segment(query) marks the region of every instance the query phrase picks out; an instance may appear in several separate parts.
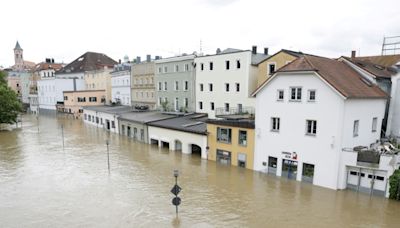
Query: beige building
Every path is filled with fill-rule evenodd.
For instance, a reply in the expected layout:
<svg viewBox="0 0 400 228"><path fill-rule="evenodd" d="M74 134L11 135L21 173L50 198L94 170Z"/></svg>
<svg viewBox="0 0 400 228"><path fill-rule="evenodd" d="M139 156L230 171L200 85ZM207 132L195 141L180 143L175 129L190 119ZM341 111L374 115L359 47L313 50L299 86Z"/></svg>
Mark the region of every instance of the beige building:
<svg viewBox="0 0 400 228"><path fill-rule="evenodd" d="M145 62L140 62L140 58L138 57L132 67L131 89L132 103L133 106L142 106L147 107L150 109L154 109L156 104L155 87L154 81L155 67L155 63L151 59L149 54ZM158 59L158 56L155 58Z"/></svg>
<svg viewBox="0 0 400 228"><path fill-rule="evenodd" d="M79 91L65 91L63 92L64 98L64 106L62 107L60 111L71 114L75 117L77 118L81 116L83 112L83 107L86 106L98 106L104 104L106 91L104 90L83 90Z"/></svg>
<svg viewBox="0 0 400 228"><path fill-rule="evenodd" d="M257 86L257 88L263 84L272 74L280 68L291 62L299 57L303 55L303 53L283 49L278 52L263 61L258 64Z"/></svg>
<svg viewBox="0 0 400 228"><path fill-rule="evenodd" d="M85 80L86 89L89 90L105 90L105 98L106 104L110 104L111 102L111 73L113 70L113 66L104 66L104 68L85 72L84 80Z"/></svg>

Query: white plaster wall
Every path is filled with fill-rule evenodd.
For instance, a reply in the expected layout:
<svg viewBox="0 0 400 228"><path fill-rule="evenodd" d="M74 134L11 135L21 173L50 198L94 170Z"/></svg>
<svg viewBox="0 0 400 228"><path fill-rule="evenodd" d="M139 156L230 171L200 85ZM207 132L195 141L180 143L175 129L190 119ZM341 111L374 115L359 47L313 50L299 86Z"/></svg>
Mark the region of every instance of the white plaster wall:
<svg viewBox="0 0 400 228"><path fill-rule="evenodd" d="M392 85L391 98L389 110L388 119L387 136L391 135L398 138L400 137L400 73L396 74L398 75L392 77Z"/></svg>
<svg viewBox="0 0 400 228"><path fill-rule="evenodd" d="M88 110L84 109L84 114L93 116L96 117L94 118L99 117L99 123L96 123L96 121L89 121L87 116L86 120L83 118L82 118L84 122L85 123L101 128L106 129L106 120L109 120L110 122L110 132L117 133L118 135L119 131L119 127L118 116L116 115L111 114L102 112L97 112L92 110ZM115 121L115 128L112 128L111 125L111 121ZM103 120L103 124L101 124L101 120L100 122L101 117Z"/></svg>
<svg viewBox="0 0 400 228"><path fill-rule="evenodd" d="M56 101L64 102L64 97L63 92L66 91L74 91L74 84L74 79L68 79L60 78L56 78L55 81L56 97ZM75 79L76 85L76 89L75 91L80 90L85 90L85 81L82 79Z"/></svg>
<svg viewBox="0 0 400 228"><path fill-rule="evenodd" d="M56 96L55 83L55 79L48 79L46 80L38 80L37 82L38 88L38 92L39 108L41 109L56 110Z"/></svg>
<svg viewBox="0 0 400 228"><path fill-rule="evenodd" d="M297 180L301 180L302 170L302 163L315 164L314 175L314 184L329 188L336 189L336 183L339 164L339 157L341 141L340 135L341 131L342 116L344 104L343 99L340 95L317 76L313 74L305 74L301 75L282 75L274 79L262 90L257 94L256 127L255 163L254 170L264 171L268 167L262 165L262 162L268 162L268 156L270 156L278 158L277 176L281 175L283 152L296 152L298 156L298 167ZM293 102L289 101L289 86L302 86L302 102ZM306 130L306 119L317 120L317 132L316 136L309 136L305 134ZM271 131L271 117L280 117L280 129L279 133ZM316 102L307 102L307 89L316 89ZM277 89L283 89L285 94L284 101L282 102L277 101Z"/></svg>
<svg viewBox="0 0 400 228"><path fill-rule="evenodd" d="M196 68L196 82L195 86L196 96L196 112L207 113L211 119L215 117L215 111L211 110L210 102L214 102L214 108L223 108L225 103L229 103L231 108L236 108L240 103L244 107L255 107L255 99L249 97L253 85L249 85L249 78L252 78L256 84L256 77L251 77L250 73L255 74L255 71L250 72L251 60L251 51L249 51L236 53L215 55L195 58ZM226 71L225 64L226 59L230 61L230 69ZM230 92L225 91L225 83L230 83ZM240 60L241 65L240 69L236 69L236 60ZM235 83L240 83L240 91L236 93L236 87ZM209 83L213 83L213 92L209 92ZM210 71L209 64L212 60L214 66L212 71ZM200 84L204 84L204 90L200 92ZM203 103L203 109L200 109L199 104L201 100ZM204 63L204 70L201 72L201 63Z"/></svg>
<svg viewBox="0 0 400 228"><path fill-rule="evenodd" d="M126 71L128 73L124 74L116 74L118 73L113 74L111 80L112 92L112 101L115 102L117 98L119 98L121 102L122 105L130 106L131 104L131 84L130 80L131 80L130 72Z"/></svg>
<svg viewBox="0 0 400 228"><path fill-rule="evenodd" d="M191 154L190 147L191 144L195 144L201 147L201 156L203 159L207 159L207 154L206 150L207 144L207 136L203 135L186 132L168 129L151 126L148 126L149 142L151 144L151 139L155 139L160 141L169 142L170 150L176 150L175 140L179 140L182 144L182 153L187 154Z"/></svg>

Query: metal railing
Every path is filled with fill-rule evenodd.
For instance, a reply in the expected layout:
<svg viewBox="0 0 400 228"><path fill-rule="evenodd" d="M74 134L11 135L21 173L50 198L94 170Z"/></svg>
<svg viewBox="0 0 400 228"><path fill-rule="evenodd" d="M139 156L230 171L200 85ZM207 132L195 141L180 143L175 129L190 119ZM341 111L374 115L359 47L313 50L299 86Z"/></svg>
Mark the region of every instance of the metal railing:
<svg viewBox="0 0 400 228"><path fill-rule="evenodd" d="M224 108L216 108L215 111L215 116L218 117L224 117L235 116L250 117L248 118L254 117L255 113L254 107L239 107L231 108L227 109L223 107Z"/></svg>

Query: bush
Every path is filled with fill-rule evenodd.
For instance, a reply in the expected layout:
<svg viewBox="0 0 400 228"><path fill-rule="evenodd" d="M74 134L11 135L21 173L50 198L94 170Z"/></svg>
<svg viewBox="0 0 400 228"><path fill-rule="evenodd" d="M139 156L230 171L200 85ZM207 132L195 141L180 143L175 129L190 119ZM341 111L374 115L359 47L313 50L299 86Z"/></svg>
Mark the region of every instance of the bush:
<svg viewBox="0 0 400 228"><path fill-rule="evenodd" d="M389 198L391 199L400 200L400 169L397 169L389 178L389 186L390 184L389 193Z"/></svg>

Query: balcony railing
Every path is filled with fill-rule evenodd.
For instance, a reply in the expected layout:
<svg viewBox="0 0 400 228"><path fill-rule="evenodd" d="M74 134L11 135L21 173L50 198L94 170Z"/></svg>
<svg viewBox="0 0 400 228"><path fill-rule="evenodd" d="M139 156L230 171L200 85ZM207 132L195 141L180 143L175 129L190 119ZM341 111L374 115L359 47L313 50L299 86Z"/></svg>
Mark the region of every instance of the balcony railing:
<svg viewBox="0 0 400 228"><path fill-rule="evenodd" d="M236 107L234 108L228 108L230 109L222 108L216 108L215 112L215 116L219 118L230 118L234 119L249 118L251 119L254 118L255 111L253 107Z"/></svg>

